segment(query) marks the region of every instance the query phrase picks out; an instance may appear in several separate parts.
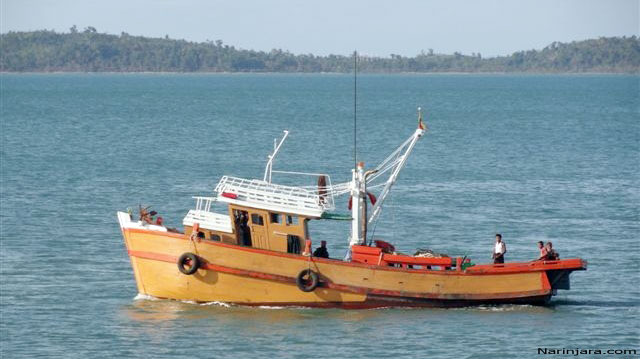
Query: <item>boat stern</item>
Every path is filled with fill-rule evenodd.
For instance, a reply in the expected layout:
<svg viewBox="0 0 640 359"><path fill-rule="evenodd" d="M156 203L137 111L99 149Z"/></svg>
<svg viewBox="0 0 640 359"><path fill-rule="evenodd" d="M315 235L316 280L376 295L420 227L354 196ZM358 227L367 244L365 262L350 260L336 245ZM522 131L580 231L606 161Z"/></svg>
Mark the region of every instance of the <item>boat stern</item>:
<svg viewBox="0 0 640 359"><path fill-rule="evenodd" d="M554 295L556 294L558 289L565 290L570 290L570 274L574 271L579 271L586 270L588 265L587 261L580 258L571 259L545 262L545 264L553 265L557 268L547 270L546 274Z"/></svg>

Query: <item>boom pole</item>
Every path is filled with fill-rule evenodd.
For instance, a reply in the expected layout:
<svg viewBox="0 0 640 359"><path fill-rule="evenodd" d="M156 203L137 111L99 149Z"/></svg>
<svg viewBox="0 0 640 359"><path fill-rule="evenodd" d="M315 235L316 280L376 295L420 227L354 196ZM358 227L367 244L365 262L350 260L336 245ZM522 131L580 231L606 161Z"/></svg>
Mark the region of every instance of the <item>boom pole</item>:
<svg viewBox="0 0 640 359"><path fill-rule="evenodd" d="M393 169L391 174L387 180L384 187L371 211L371 214L367 221L368 225L376 221L380 214L382 206L392 187L395 183L400 172L404 167L409 156L417 142L425 132L425 130L418 127L412 135L410 142L406 146L404 152L399 156L399 160Z"/></svg>
<svg viewBox="0 0 640 359"><path fill-rule="evenodd" d="M387 180L375 204L371 210L371 214L367 220L368 225L374 222L379 218L382 209L382 205L391 191L391 187L396 183L398 176L404 167L413 149L418 141L427 130L422 121L422 109L418 106L418 127L405 144L398 149L401 151L403 146L405 147L403 152L399 156L397 162L393 167L391 174Z"/></svg>
<svg viewBox="0 0 640 359"><path fill-rule="evenodd" d="M351 234L349 240L349 249L345 258L347 261L351 259L351 246L365 243L367 236L367 229L368 225L376 221L380 215L382 206L392 187L395 183L399 174L404 167L409 156L418 141L425 132L426 128L422 120L422 113L420 108L418 108L418 127L411 136L384 161L372 170L364 172L364 163L360 162L352 172L352 179L349 185L349 191L352 205L351 212L352 219L351 228ZM367 182L373 181L377 177L390 170L392 170L378 199L372 209L369 216L366 210L366 188Z"/></svg>

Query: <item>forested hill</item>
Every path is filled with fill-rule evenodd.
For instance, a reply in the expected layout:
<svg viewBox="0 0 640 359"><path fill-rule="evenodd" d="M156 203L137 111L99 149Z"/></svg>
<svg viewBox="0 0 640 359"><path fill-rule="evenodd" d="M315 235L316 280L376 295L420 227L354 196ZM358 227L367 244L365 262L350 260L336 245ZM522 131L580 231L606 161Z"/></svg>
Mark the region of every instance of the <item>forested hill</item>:
<svg viewBox="0 0 640 359"><path fill-rule="evenodd" d="M200 43L166 38L150 38L126 34L114 35L99 33L91 26L80 32L74 26L69 33L57 33L53 31L11 32L0 35L1 43L0 69L5 72L38 72L61 71L96 72L330 72L352 72L353 57L340 55L316 56L309 54L295 55L289 52L275 49L268 52L239 49L225 44L219 40ZM633 36L603 38L567 43L554 42L543 49L516 52L509 56L484 58L479 54L439 54L430 49L414 57L408 57L392 54L388 58L360 56L359 70L363 72L381 73L412 72L529 72L552 73L609 72L640 72L640 38Z"/></svg>

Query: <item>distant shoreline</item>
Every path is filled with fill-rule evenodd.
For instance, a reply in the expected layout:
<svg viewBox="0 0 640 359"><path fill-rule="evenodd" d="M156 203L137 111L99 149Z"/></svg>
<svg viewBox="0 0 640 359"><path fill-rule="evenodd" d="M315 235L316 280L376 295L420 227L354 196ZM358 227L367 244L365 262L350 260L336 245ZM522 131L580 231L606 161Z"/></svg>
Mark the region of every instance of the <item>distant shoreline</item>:
<svg viewBox="0 0 640 359"><path fill-rule="evenodd" d="M1 71L15 73L104 73L278 73L327 73L331 74L352 73L354 66L354 55L358 60L358 72L370 74L582 74L587 73L604 74L629 74L640 73L640 37L603 37L566 43L554 42L542 49L519 51L507 56L484 57L479 53L463 54L459 52L444 54L429 49L411 57L392 54L387 57L377 57L355 54L349 55L332 55L295 54L279 49L268 51L246 50L225 44L221 41L193 42L164 38L154 38L125 34L115 35L100 33L93 27L87 27L83 32L73 27L68 34L45 30L24 32L11 32L0 34L3 49L0 64Z"/></svg>

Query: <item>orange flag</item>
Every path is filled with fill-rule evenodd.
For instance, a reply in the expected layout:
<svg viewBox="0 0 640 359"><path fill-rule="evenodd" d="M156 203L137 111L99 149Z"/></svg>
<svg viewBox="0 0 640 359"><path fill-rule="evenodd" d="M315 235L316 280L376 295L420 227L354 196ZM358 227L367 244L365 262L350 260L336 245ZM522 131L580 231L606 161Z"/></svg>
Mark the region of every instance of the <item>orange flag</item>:
<svg viewBox="0 0 640 359"><path fill-rule="evenodd" d="M418 114L419 119L418 128L422 130L426 130L427 128L423 121L423 116L421 108L418 108Z"/></svg>

